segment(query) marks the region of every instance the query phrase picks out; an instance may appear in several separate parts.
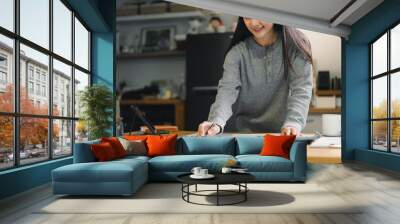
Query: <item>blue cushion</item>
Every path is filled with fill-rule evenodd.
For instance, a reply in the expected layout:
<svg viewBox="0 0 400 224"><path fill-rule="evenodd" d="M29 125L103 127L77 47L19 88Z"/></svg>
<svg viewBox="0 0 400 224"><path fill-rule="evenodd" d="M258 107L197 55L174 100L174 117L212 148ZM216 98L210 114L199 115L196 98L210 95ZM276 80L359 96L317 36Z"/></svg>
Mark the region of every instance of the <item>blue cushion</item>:
<svg viewBox="0 0 400 224"><path fill-rule="evenodd" d="M264 140L264 136L241 136L236 137L236 139L237 144L236 145L236 155L254 154L258 154L260 153L263 146Z"/></svg>
<svg viewBox="0 0 400 224"><path fill-rule="evenodd" d="M292 172L293 170L293 165L292 161L282 157L272 156L249 155L239 155L235 157L238 160L239 164L242 168L246 168L251 172Z"/></svg>
<svg viewBox="0 0 400 224"><path fill-rule="evenodd" d="M91 150L91 145L100 143L100 140L93 140L95 141L90 141L78 143L75 143L74 147L73 160L74 163L80 163L91 162L95 162L96 160Z"/></svg>
<svg viewBox="0 0 400 224"><path fill-rule="evenodd" d="M112 161L125 161L129 162L133 160L133 161L135 160L139 160L145 162L147 162L150 158L151 157L143 156L132 155L128 156L115 160Z"/></svg>
<svg viewBox="0 0 400 224"><path fill-rule="evenodd" d="M235 151L235 142L233 137L223 136L211 136L207 137L182 137L178 143L178 154L198 155L199 154L219 154L234 155Z"/></svg>
<svg viewBox="0 0 400 224"><path fill-rule="evenodd" d="M175 172L190 172L193 167L202 167L214 172L219 171L225 164L226 166L227 161L231 159L236 159L230 155L222 155L210 154L208 155L185 155L163 156L155 157L149 160L149 170L152 172L157 171L168 172L172 171Z"/></svg>
<svg viewBox="0 0 400 224"><path fill-rule="evenodd" d="M139 160L135 160L133 159L129 161L126 160L102 162L80 163L72 164L57 168L58 169L53 170L53 181L64 182L126 182L130 182L132 178L133 172L143 172L148 170L142 167L147 166L146 162Z"/></svg>

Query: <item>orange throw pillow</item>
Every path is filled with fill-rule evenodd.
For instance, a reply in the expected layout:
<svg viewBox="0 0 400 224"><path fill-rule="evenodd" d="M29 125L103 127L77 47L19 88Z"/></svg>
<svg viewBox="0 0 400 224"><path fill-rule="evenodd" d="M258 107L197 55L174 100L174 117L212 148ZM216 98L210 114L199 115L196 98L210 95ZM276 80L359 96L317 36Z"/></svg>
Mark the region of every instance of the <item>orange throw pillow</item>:
<svg viewBox="0 0 400 224"><path fill-rule="evenodd" d="M104 161L108 161L116 159L117 157L115 154L115 152L110 143L106 142L104 142L97 144L93 144L91 145L91 149L97 161L103 162Z"/></svg>
<svg viewBox="0 0 400 224"><path fill-rule="evenodd" d="M126 155L126 151L123 146L120 142L117 137L104 137L100 140L103 142L109 142L112 147L114 151L117 158L125 157Z"/></svg>
<svg viewBox="0 0 400 224"><path fill-rule="evenodd" d="M148 156L152 157L166 155L175 155L176 153L176 143L177 135L175 134L173 135L149 135L146 140L148 149Z"/></svg>
<svg viewBox="0 0 400 224"><path fill-rule="evenodd" d="M147 141L146 140L148 136L146 135L124 135L124 137L126 140L133 141L139 140L143 141Z"/></svg>
<svg viewBox="0 0 400 224"><path fill-rule="evenodd" d="M290 149L296 138L296 136L295 135L285 136L281 136L266 134L264 137L264 142L263 147L260 153L260 155L265 156L278 156L290 159Z"/></svg>

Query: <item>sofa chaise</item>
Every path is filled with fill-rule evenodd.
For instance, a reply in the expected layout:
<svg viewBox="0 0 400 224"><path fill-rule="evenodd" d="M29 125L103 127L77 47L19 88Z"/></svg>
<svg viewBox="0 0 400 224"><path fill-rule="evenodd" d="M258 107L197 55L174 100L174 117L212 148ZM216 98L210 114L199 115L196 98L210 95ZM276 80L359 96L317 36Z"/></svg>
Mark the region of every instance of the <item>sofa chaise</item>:
<svg viewBox="0 0 400 224"><path fill-rule="evenodd" d="M72 164L60 167L52 171L52 185L54 194L81 195L132 195L142 186L149 181L153 182L176 181L176 177L181 174L190 172L193 167L199 166L208 169L212 172L217 172L231 160L236 160L240 167L247 168L250 173L254 175L257 182L306 182L306 150L307 140L296 140L293 144L290 151L290 159L273 156L259 156L264 140L262 136L214 136L212 137L181 137L177 139L177 155L159 156L151 158L146 156L128 156L121 159L104 162L96 162L90 146L100 141L93 141L75 144L75 149Z"/></svg>

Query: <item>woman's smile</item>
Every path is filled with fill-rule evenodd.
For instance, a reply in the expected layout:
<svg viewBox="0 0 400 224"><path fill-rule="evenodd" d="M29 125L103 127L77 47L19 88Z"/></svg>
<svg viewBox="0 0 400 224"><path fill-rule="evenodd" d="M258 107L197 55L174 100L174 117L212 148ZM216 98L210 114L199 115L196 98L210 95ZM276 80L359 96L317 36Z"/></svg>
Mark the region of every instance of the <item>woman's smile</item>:
<svg viewBox="0 0 400 224"><path fill-rule="evenodd" d="M263 31L264 30L264 26L259 26L257 27L251 27L251 30L254 32L258 32L256 33Z"/></svg>

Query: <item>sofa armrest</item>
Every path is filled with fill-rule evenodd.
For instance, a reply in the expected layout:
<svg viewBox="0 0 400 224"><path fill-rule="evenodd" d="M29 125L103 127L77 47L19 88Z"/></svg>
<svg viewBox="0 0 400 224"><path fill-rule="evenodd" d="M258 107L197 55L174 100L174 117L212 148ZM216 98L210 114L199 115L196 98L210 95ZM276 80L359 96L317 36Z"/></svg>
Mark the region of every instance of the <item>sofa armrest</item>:
<svg viewBox="0 0 400 224"><path fill-rule="evenodd" d="M91 145L94 144L100 143L99 139L94 141L84 142L79 143L75 143L74 147L73 158L73 163L78 163L95 162L96 160L91 150Z"/></svg>
<svg viewBox="0 0 400 224"><path fill-rule="evenodd" d="M295 141L291 148L290 155L290 159L293 163L293 177L295 181L305 181L306 179L307 165L307 142L303 141Z"/></svg>

